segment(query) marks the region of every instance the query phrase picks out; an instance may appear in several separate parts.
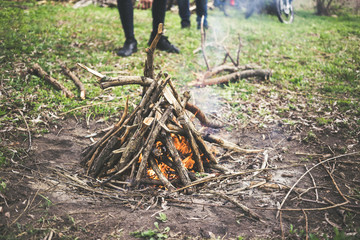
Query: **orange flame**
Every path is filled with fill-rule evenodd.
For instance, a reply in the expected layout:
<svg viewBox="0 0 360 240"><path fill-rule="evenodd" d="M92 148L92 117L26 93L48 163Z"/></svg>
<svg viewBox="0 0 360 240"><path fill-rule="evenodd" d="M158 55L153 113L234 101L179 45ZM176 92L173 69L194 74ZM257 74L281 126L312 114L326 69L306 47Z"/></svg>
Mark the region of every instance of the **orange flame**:
<svg viewBox="0 0 360 240"><path fill-rule="evenodd" d="M190 170L192 169L195 163L195 162L192 158L193 153L189 143L186 139L186 138L182 136L178 136L174 134L171 134L174 144L177 150L184 158L182 161L185 167ZM161 171L164 175L165 177L169 179L174 179L179 177L174 173L175 171L166 164L162 162L161 161L158 165ZM154 171L150 167L147 171L148 177L152 179L158 179L158 177ZM157 149L159 149L160 150L163 145L161 141L157 141L155 145ZM168 160L172 162L172 158L169 156L167 156ZM140 155L139 159L139 163L141 161L142 157L142 155ZM156 162L158 162L157 158L156 160L155 158Z"/></svg>

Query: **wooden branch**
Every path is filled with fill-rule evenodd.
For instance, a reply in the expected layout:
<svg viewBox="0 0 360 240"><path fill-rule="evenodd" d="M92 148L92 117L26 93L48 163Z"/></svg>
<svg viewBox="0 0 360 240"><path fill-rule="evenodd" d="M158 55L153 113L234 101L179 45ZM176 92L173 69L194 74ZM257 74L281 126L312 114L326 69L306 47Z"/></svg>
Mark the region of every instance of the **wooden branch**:
<svg viewBox="0 0 360 240"><path fill-rule="evenodd" d="M245 153L247 154L258 153L263 151L265 150L259 149L245 149L241 148L237 145L233 143L221 138L211 134L203 134L203 136L204 140L213 143L215 143L226 149L237 152Z"/></svg>
<svg viewBox="0 0 360 240"><path fill-rule="evenodd" d="M201 45L202 53L207 69L209 70L210 68L207 57L205 51L205 47L206 33L203 26L204 20L204 16L202 16L201 21Z"/></svg>
<svg viewBox="0 0 360 240"><path fill-rule="evenodd" d="M55 79L53 78L41 68L39 64L35 63L31 69L29 71L30 74L38 76L38 77L43 79L50 84L54 86L57 90L61 90L65 95L66 97L73 98L74 96L74 94L64 86Z"/></svg>
<svg viewBox="0 0 360 240"><path fill-rule="evenodd" d="M201 150L202 152L209 161L212 164L216 164L218 163L214 155L213 155L204 141L200 133L199 133L193 126L191 130L194 137L196 140L197 144Z"/></svg>
<svg viewBox="0 0 360 240"><path fill-rule="evenodd" d="M113 129L109 131L95 144L90 147L89 150L82 154L84 155L83 159L81 160L81 164L85 164L86 163L89 167L91 166L93 161L102 148L109 139L116 134L121 130L122 130L122 125L124 124L125 125L129 123L133 118L136 113L139 109L139 107L135 108L132 114L126 119L128 108L128 97L127 99L124 111L122 116L118 123L114 125Z"/></svg>
<svg viewBox="0 0 360 240"><path fill-rule="evenodd" d="M171 190L175 190L175 188L164 175L161 171L157 163L153 157L153 156L150 155L149 157L149 161L151 166L153 170L156 174L161 182L167 189L171 191Z"/></svg>
<svg viewBox="0 0 360 240"><path fill-rule="evenodd" d="M204 170L203 163L201 159L201 155L198 147L196 141L195 137L193 135L189 125L189 122L185 120L184 115L183 115L178 118L178 119L184 130L188 141L189 141L193 154L193 160L194 160L198 171L200 172L204 172Z"/></svg>
<svg viewBox="0 0 360 240"><path fill-rule="evenodd" d="M164 91L164 96L167 100L169 103L173 105L176 112L179 117L178 119L180 123L184 129L187 137L190 142L194 155L193 156L194 159L198 168L199 172L204 172L204 170L199 151L199 150L196 143L196 141L201 143L200 144L204 144L204 143L201 137L201 135L199 139L199 135L195 129L194 125L193 124L185 113L183 108L181 105L172 93L170 88L165 88ZM211 161L215 160L215 164L217 162L210 152L205 152L204 153L210 160ZM206 144L205 147L201 145L203 150L207 151Z"/></svg>
<svg viewBox="0 0 360 240"><path fill-rule="evenodd" d="M154 58L154 53L158 42L163 32L163 23L160 23L158 27L158 31L156 35L149 48L146 49L147 58L145 62L144 72L144 76L149 78L154 79L154 68L153 64Z"/></svg>
<svg viewBox="0 0 360 240"><path fill-rule="evenodd" d="M142 159L136 176L134 185L137 187L139 184L142 177L144 171L147 165L148 158L150 154L154 144L157 136L161 129L161 124L157 123L153 130L145 147L143 151ZM159 121L160 123L164 124L167 120L171 113L173 109L170 105L161 117Z"/></svg>
<svg viewBox="0 0 360 240"><path fill-rule="evenodd" d="M230 74L223 76L206 80L207 81L197 82L193 82L188 84L189 86L202 87L212 85L220 84L224 84L230 82L235 82L241 79L253 77L258 77L263 79L267 79L272 75L271 70L266 70L259 69L255 70L247 70Z"/></svg>
<svg viewBox="0 0 360 240"><path fill-rule="evenodd" d="M150 78L148 78L141 76L118 76L120 77L112 78L106 78L102 79L100 84L101 88L105 89L110 87L126 85L132 85L134 84L144 86L149 86L154 80Z"/></svg>
<svg viewBox="0 0 360 240"><path fill-rule="evenodd" d="M102 169L105 162L112 157L113 153L112 152L114 148L118 148L119 142L117 137L113 135L104 148L96 158L96 160L95 158L91 167L90 165L89 171L90 175L95 178L99 176L99 174Z"/></svg>
<svg viewBox="0 0 360 240"><path fill-rule="evenodd" d="M228 56L235 67L239 64L232 58L232 57L229 51L226 47L227 46L223 45L223 48L226 54L226 56Z"/></svg>
<svg viewBox="0 0 360 240"><path fill-rule="evenodd" d="M199 107L190 103L186 103L185 108L192 113L197 117L203 126L214 128L222 128L223 126L223 124L217 121L211 120L209 120L202 110L201 112Z"/></svg>
<svg viewBox="0 0 360 240"><path fill-rule="evenodd" d="M279 214L279 212L283 209L281 209L285 202L288 197L292 191L295 187L307 173L311 171L318 166L326 162L330 161L343 157L347 156L356 155L360 154L360 152L352 152L354 153L350 153L337 156L330 158L329 158L318 163L305 172L293 185L288 192L282 201L279 207L278 206L278 211L276 215L277 218ZM347 201L344 203L346 204L349 202Z"/></svg>
<svg viewBox="0 0 360 240"><path fill-rule="evenodd" d="M174 165L174 168L178 174L180 179L184 186L190 185L191 181L183 163L181 159L175 146L174 145L173 140L169 133L164 132L166 131L161 131L161 135L165 142L165 147L166 145L167 149L172 157Z"/></svg>
<svg viewBox="0 0 360 240"><path fill-rule="evenodd" d="M205 72L203 76L203 79L208 79L213 76L222 72L228 72L232 73L240 70L239 69L239 68L235 66L229 65L221 65L216 67L215 67Z"/></svg>
<svg viewBox="0 0 360 240"><path fill-rule="evenodd" d="M240 65L239 64L239 61L240 53L242 46L241 39L240 35L238 35L239 45L238 46L236 60L236 64L237 62L236 66Z"/></svg>
<svg viewBox="0 0 360 240"><path fill-rule="evenodd" d="M66 63L62 63L61 66L62 69L65 74L70 77L70 78L75 84L79 89L80 91L80 97L83 101L85 99L85 95L86 91L84 86L82 82L79 79L65 64Z"/></svg>
<svg viewBox="0 0 360 240"><path fill-rule="evenodd" d="M138 151L143 141L143 138L146 132L150 125L143 121L142 125L141 125L126 144L126 146L124 146L124 151L121 156L120 160L118 162L115 167L117 171L118 170L122 169L127 163L132 156Z"/></svg>
<svg viewBox="0 0 360 240"><path fill-rule="evenodd" d="M97 77L101 79L106 77L106 75L104 75L84 65L80 63L77 63L77 65L86 70Z"/></svg>
<svg viewBox="0 0 360 240"><path fill-rule="evenodd" d="M214 195L216 195L232 203L240 208L246 213L250 216L260 221L262 221L260 217L260 216L255 213L250 209L244 205L232 198L220 192L216 191L207 191L210 193Z"/></svg>

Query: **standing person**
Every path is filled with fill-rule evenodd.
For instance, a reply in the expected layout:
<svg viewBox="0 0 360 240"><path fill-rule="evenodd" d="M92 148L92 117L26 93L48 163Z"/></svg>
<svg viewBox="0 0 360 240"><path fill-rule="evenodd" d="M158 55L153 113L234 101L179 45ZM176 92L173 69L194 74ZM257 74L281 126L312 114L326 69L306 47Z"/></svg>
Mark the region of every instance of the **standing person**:
<svg viewBox="0 0 360 240"><path fill-rule="evenodd" d="M191 26L190 21L190 14L191 16L190 9L190 1L188 0L178 0L179 16L180 14L181 22L181 27L184 28L188 28ZM201 19L203 15L204 17L204 22L203 26L208 29L207 14L207 0L195 0L196 6L196 11L197 19L196 17L197 24L197 28L200 29L201 27Z"/></svg>
<svg viewBox="0 0 360 240"><path fill-rule="evenodd" d="M133 20L134 18L133 13L134 13L132 0L117 0L118 9L126 40L123 46L117 53L117 55L126 57L131 55L137 51L137 42L134 33L134 27ZM139 5L142 9L147 9L152 7L152 15L153 19L152 24L152 30L148 44L149 46L157 34L158 26L160 23L164 23L165 18L166 6L166 0L140 0ZM180 53L179 49L170 43L167 37L162 35L157 45L157 49L168 52L173 53Z"/></svg>

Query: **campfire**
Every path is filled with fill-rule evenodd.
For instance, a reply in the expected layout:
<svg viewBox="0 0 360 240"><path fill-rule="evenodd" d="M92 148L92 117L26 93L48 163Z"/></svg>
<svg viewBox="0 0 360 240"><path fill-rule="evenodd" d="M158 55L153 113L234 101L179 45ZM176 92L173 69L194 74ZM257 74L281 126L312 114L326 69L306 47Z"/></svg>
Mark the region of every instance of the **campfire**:
<svg viewBox="0 0 360 240"><path fill-rule="evenodd" d="M105 182L112 180L128 181L138 187L141 182L149 182L162 185L169 189L175 189L174 185L181 185L186 186L196 179L195 172L202 172L217 165L217 161L200 134L196 129L185 109L187 98L180 98L172 85L170 77L154 81L147 87L140 103L131 114L128 114L128 103L126 103L125 109L120 121L98 142L87 149L83 161L87 169L88 175L97 178L107 178Z"/></svg>
<svg viewBox="0 0 360 240"><path fill-rule="evenodd" d="M112 181L121 182L136 188L143 184L159 185L173 191L177 187L186 187L196 180L196 173L210 172L214 170L224 172L229 171L219 165L214 155L205 141L215 143L233 151L251 153L255 151L242 149L234 144L209 134L201 134L195 127L190 114L194 114L200 121L202 125L217 128L222 126L218 122L209 120L203 112L196 106L189 103L190 95L187 91L181 97L177 92L170 77L165 74L154 75L153 58L154 50L162 32L162 25L160 24L158 33L150 47L146 49L147 55L143 77L135 76L123 76L115 78L110 78L82 65L81 66L100 78L102 88L122 85L135 84L142 86L143 90L142 99L130 114L128 110L128 99L126 103L125 108L120 120L99 141L85 149L81 163L86 167L87 175L96 178L101 179L103 184Z"/></svg>
<svg viewBox="0 0 360 240"><path fill-rule="evenodd" d="M82 162L85 166L89 176L102 179L104 183L112 180L125 181L129 182L132 186L137 187L142 183L147 183L161 185L171 190L179 186L186 186L196 179L196 172L202 173L212 168L221 169L217 164L217 160L190 119L187 107L192 112L199 112L199 119L208 124L206 116L195 106L188 103L189 97L187 91L182 97L178 94L169 76L159 74L155 78L153 67L153 54L158 40L162 32L161 26L159 32L151 46L147 50L147 59L145 64L144 77L128 77L112 79L102 76L102 87L125 84L138 84L143 86L142 98L139 104L132 112L128 114L128 100L120 121L97 142L84 151Z"/></svg>

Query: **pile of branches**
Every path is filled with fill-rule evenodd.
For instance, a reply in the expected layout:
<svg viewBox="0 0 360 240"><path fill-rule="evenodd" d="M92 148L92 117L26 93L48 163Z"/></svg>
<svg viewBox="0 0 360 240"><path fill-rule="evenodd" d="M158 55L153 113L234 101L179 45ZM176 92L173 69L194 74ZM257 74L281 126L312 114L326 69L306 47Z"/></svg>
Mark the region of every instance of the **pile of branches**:
<svg viewBox="0 0 360 240"><path fill-rule="evenodd" d="M228 170L218 165L215 157L190 119L186 110L199 111L197 107L188 103L190 94L186 93L181 97L176 91L169 76L160 73L155 76L153 63L155 47L162 33L162 24L157 35L150 47L146 49L147 57L145 63L144 76L139 77L133 76L114 78L109 78L88 68L89 71L101 78L101 84L103 88L120 85L137 84L143 86L142 98L139 104L132 112L128 114L128 100L120 121L97 142L85 149L81 163L86 166L87 172L91 177L104 179L101 183L106 183L112 180L124 181L135 187L139 187L140 183L160 184L168 189L175 189L174 185L187 186L196 179L195 174L189 170L205 173L205 169L215 169L225 172ZM194 164L190 169L186 168L182 159L183 155L174 144L175 138L185 138L188 145L191 149L191 153ZM218 138L207 135L207 139L217 142L225 146L236 149L236 144L230 144ZM158 167L165 163L176 178L170 179ZM198 118L206 125L217 127L222 127L208 120L204 114L200 113ZM157 176L155 180L147 178L147 171L150 167ZM157 147L160 141L162 147Z"/></svg>

